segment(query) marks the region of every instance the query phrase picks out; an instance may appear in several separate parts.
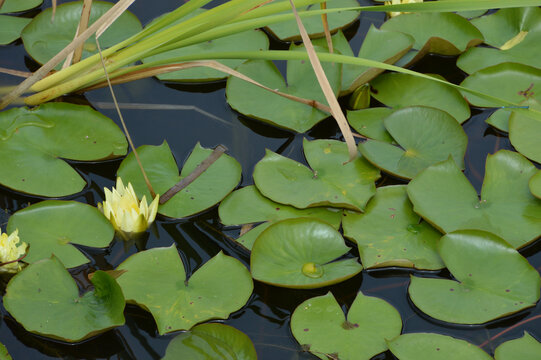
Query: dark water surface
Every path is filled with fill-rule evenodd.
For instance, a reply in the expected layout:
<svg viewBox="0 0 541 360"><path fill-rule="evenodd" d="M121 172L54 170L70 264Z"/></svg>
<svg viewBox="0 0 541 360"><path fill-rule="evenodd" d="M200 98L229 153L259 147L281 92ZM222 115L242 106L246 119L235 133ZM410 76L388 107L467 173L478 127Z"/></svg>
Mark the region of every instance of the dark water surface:
<svg viewBox="0 0 541 360"><path fill-rule="evenodd" d="M197 141L208 148L225 144L243 167L242 186L252 184L252 172L255 165L263 156L266 148L305 163L302 153L302 138L342 138L333 120L325 120L306 134L297 134L277 129L246 118L231 110L225 101L225 81L209 85L190 85L164 84L153 78L114 87L116 95L136 146L147 144L157 145L167 140L179 164L185 160ZM407 297L409 274L421 272L396 269L365 271L346 282L327 288L312 290L286 290L256 282L254 292L247 305L224 322L248 334L255 345L260 359L316 359L313 355L303 352L291 334L289 327L290 314L303 300L332 291L346 312L359 290L367 295L380 297L395 307L402 316L403 332L435 332L465 339L475 344L482 344L490 354L500 342L519 337L526 331L541 340L541 319L515 328L487 343L490 338L521 321L541 314L541 305L484 326L467 326L446 324L430 318L418 311ZM15 359L61 358L66 359L160 359L174 334L159 336L150 313L130 305L126 309L126 325L78 345L66 345L28 333L1 307L0 338ZM248 265L250 256L229 238L238 235L239 228L224 228L219 221L216 208L189 219L173 220L158 218L150 230L146 248L177 244L189 275L221 250ZM479 191L483 182L485 156L500 149L512 149L509 139L483 123L491 111L472 110L473 116L463 125L469 137L465 174ZM98 269L112 269L137 250L137 246L117 239L105 250L81 248L92 260L90 264L71 270L82 289L88 287L87 274ZM87 189L70 198L94 205L103 200L103 187L113 187L119 160L100 164L73 164L88 179ZM429 56L415 66L415 70L439 73L451 81L458 82L465 76L454 65L456 58ZM35 70L37 65L28 58L21 43L0 47L0 66L24 71ZM167 0L139 1L130 8L144 24L161 14L178 6L179 1ZM40 199L18 195L0 187L0 223L3 230L10 214ZM107 116L117 120L109 91L103 89L67 99L80 103L88 103ZM384 14L366 13L347 32L356 53L370 24L382 24ZM539 243L521 251L535 268L541 271L541 247ZM19 79L0 74L0 86L15 85ZM445 270L425 274L429 276L450 276ZM373 359L395 359L388 351ZM400 183L396 179L384 178L378 184ZM283 44L273 42L274 48L284 48ZM50 7L50 0L46 0L44 7ZM355 249L350 256L357 256Z"/></svg>

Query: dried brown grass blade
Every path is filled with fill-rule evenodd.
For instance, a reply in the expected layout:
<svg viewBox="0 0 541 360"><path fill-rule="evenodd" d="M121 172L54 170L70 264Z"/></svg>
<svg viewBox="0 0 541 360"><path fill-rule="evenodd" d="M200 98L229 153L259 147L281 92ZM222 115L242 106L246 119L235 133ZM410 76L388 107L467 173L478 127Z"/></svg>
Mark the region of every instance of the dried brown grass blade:
<svg viewBox="0 0 541 360"><path fill-rule="evenodd" d="M31 86L44 77L81 44L83 43L94 34L97 30L101 29L105 25L109 26L136 0L119 0L116 4L86 30L81 34L50 60L20 84L10 93L0 99L0 110L4 108L21 95L28 90Z"/></svg>
<svg viewBox="0 0 541 360"><path fill-rule="evenodd" d="M334 53L332 40L329 28L327 14L322 14L321 17L327 44L328 49L329 53ZM323 10L327 9L327 5L325 1L320 4L320 8Z"/></svg>
<svg viewBox="0 0 541 360"><path fill-rule="evenodd" d="M54 22L56 12L57 4L57 0L52 0L52 8L51 23Z"/></svg>
<svg viewBox="0 0 541 360"><path fill-rule="evenodd" d="M331 109L331 113L335 119L345 139L348 148L349 156L349 161L354 160L357 156L358 153L355 141L348 123L342 111L335 95L326 76L309 37L303 24L298 14L295 6L292 0L289 0L293 12L304 44L316 76L327 101L329 104Z"/></svg>
<svg viewBox="0 0 541 360"><path fill-rule="evenodd" d="M0 0L0 10L4 4L5 0Z"/></svg>
<svg viewBox="0 0 541 360"><path fill-rule="evenodd" d="M31 72L27 72L16 70L0 67L0 73L2 73L15 76L27 78L33 74Z"/></svg>
<svg viewBox="0 0 541 360"><path fill-rule="evenodd" d="M91 11L92 4L92 0L84 0L81 16L79 24L77 31L78 34L83 33L88 27L89 19ZM72 63L78 63L81 59L84 46L84 43L81 43L74 52Z"/></svg>

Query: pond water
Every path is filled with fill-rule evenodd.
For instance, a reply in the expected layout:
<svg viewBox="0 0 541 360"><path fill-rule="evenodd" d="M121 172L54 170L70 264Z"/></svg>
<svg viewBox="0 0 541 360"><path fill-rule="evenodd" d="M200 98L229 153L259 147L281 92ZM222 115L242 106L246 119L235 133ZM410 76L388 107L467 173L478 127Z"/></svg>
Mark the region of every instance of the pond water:
<svg viewBox="0 0 541 360"><path fill-rule="evenodd" d="M239 161L243 168L242 186L251 185L253 168L268 149L304 163L301 139L342 138L333 120L325 120L306 134L297 134L277 129L239 115L225 103L225 82L203 85L183 85L162 83L155 79L147 79L115 87L115 92L136 146L147 144L157 145L166 140L179 163L186 159L197 141L208 149L222 143L229 149L229 154ZM465 339L477 345L482 344L490 354L503 341L521 336L524 330L541 339L541 319L512 329L494 340L488 339L520 322L541 314L541 304L485 326L465 326L445 324L429 318L417 310L406 295L410 274L419 272L395 269L383 269L374 271L365 271L340 285L314 290L286 290L256 282L254 292L247 305L224 322L246 333L255 344L259 359L316 359L313 355L302 351L289 330L290 314L305 299L332 291L345 312L360 289L364 294L385 299L401 313L404 332L435 332ZM60 358L69 359L160 359L174 334L159 336L151 314L129 305L126 309L126 324L78 345L66 345L28 333L14 321L3 307L0 328L0 341L6 345L14 359ZM238 234L239 228L223 228L215 208L188 219L174 220L158 218L149 233L146 248L176 244L187 267L188 276L221 250L248 265L250 256L229 238ZM501 149L513 149L507 138L483 122L491 111L472 109L473 117L463 125L469 137L465 173L478 191L481 187L486 155ZM90 285L85 275L97 269L112 269L137 250L136 246L117 238L107 250L81 248L93 261L89 264L71 270L82 290ZM69 198L94 205L103 200L103 187L112 187L120 160L97 164L74 163L89 183L84 191ZM465 77L454 65L456 59L429 55L414 67L417 71L438 73L457 84ZM25 53L21 42L0 47L0 67L32 72L38 67ZM41 199L19 195L2 188L0 192L0 224L4 231L9 214ZM72 102L89 104L112 119L117 120L109 91L104 89L65 99ZM150 2L137 0L131 9L145 25L155 17L176 7L179 1L157 0ZM380 25L384 19L384 14L366 13L346 31L356 53L370 24ZM541 243L520 251L537 270L541 272ZM16 85L18 79L0 74L0 85ZM383 177L377 185L401 183L395 179ZM396 359L388 351L373 359ZM433 276L450 276L446 271L432 272ZM285 46L273 40L272 47L281 49ZM43 8L50 6L50 1L45 1ZM353 250L349 256L358 256Z"/></svg>

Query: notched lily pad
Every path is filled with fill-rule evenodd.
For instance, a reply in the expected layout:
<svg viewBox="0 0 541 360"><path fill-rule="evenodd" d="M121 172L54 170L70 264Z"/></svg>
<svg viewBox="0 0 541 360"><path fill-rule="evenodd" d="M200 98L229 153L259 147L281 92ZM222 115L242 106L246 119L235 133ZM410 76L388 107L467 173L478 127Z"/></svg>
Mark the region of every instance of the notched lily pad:
<svg viewBox="0 0 541 360"><path fill-rule="evenodd" d="M351 127L352 127L360 134L371 139L377 140L388 143L392 143L395 141L384 126L383 120L393 112L392 109L384 107L374 107L365 109L352 111L347 111L347 119Z"/></svg>
<svg viewBox="0 0 541 360"><path fill-rule="evenodd" d="M73 245L80 245L101 248L107 247L114 237L114 230L111 224L98 209L92 206L73 201L64 201L48 200L30 206L17 212L9 218L7 230L10 233L18 228L20 239L30 245L29 251L24 261L32 263L45 258L49 258L53 253L67 268L75 267L91 261Z"/></svg>
<svg viewBox="0 0 541 360"><path fill-rule="evenodd" d="M283 220L273 224L260 234L252 247L251 260L251 271L254 279L277 286L292 288L318 288L338 283L353 277L362 270L362 266L353 258L334 261L347 253L350 248L346 246L340 233L327 223L320 220L307 218L296 218Z"/></svg>
<svg viewBox="0 0 541 360"><path fill-rule="evenodd" d="M527 332L524 332L523 337L505 342L497 347L495 351L495 360L512 360L516 359L527 360L536 360L541 352L541 343L539 342Z"/></svg>
<svg viewBox="0 0 541 360"><path fill-rule="evenodd" d="M2 161L2 170L0 174L0 184L14 190L30 194L51 197L67 196L81 191L86 183L77 172L62 159L85 161L95 161L116 158L126 154L127 143L123 133L113 121L88 107L64 103L47 103L31 110L27 108L14 108L0 113L0 157Z"/></svg>
<svg viewBox="0 0 541 360"><path fill-rule="evenodd" d="M432 270L444 268L444 264L436 250L436 246L441 234L425 222L420 222L420 217L413 212L412 206L406 194L406 186L387 186L378 188L375 196L369 201L365 214L346 212L343 221L344 236L356 242L358 246L361 259L365 268L373 268L391 266L408 267Z"/></svg>
<svg viewBox="0 0 541 360"><path fill-rule="evenodd" d="M19 17L0 15L0 23L2 24L2 28L0 30L0 45L5 45L10 43L14 41L19 38L23 29L31 20L31 19Z"/></svg>
<svg viewBox="0 0 541 360"><path fill-rule="evenodd" d="M179 218L190 216L203 211L217 204L235 188L240 181L241 171L240 164L233 158L224 154L189 185L172 197L169 201L159 206L158 212L168 217ZM162 195L183 178L187 176L205 159L211 154L213 150L202 148L198 142L185 162L179 177L178 166L166 141L159 146L144 145L138 148L138 153L149 180L157 194ZM122 162L117 173L125 183L131 182L139 198L145 195L147 199L152 198L143 177L134 155L130 153Z"/></svg>
<svg viewBox="0 0 541 360"><path fill-rule="evenodd" d="M358 157L354 161L344 164L348 159L348 151L345 143L334 140L319 140L309 141L305 139L303 143L305 156L311 169L297 162L267 150L265 157L255 166L253 178L258 190L265 196L277 202L303 208L321 206L343 207L356 211L362 211L366 203L375 191L375 182L379 177L379 172L362 157Z"/></svg>
<svg viewBox="0 0 541 360"><path fill-rule="evenodd" d="M463 324L480 324L512 314L534 305L539 300L541 280L539 273L509 244L499 237L488 232L476 230L459 230L443 236L439 242L438 250L446 266L456 280L412 277L408 291L412 301L421 311L434 318L448 322Z"/></svg>
<svg viewBox="0 0 541 360"><path fill-rule="evenodd" d="M80 296L78 287L75 281L57 258L53 257L30 265L23 271L18 274L9 282L3 301L5 307L10 313L27 331L58 340L70 342L78 342L124 324L124 314L125 301L122 291L116 281L104 271L97 271L91 279L95 289L87 292Z"/></svg>
<svg viewBox="0 0 541 360"><path fill-rule="evenodd" d="M158 331L161 335L178 330L188 330L195 324L212 319L225 319L233 312L245 305L253 290L253 285L251 277L248 271L238 260L225 255L221 252L206 263L188 279L181 259L176 248L172 246L167 248L156 248L138 253L130 257L116 268L125 271L117 279L128 302L136 304L151 312L157 324Z"/></svg>
<svg viewBox="0 0 541 360"><path fill-rule="evenodd" d="M309 351L321 359L333 358L343 360L369 360L375 355L388 349L384 339L392 339L400 334L402 325L401 318L397 310L385 301L379 298L366 296L359 291L350 308L346 319L340 306L330 292L325 295L308 299L296 308L291 318L291 329L294 336L301 345L307 347Z"/></svg>

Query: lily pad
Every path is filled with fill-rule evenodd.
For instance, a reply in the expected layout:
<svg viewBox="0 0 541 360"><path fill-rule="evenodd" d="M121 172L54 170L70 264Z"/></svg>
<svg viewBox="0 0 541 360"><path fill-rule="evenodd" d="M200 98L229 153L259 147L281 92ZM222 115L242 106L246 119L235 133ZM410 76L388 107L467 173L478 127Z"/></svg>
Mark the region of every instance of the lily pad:
<svg viewBox="0 0 541 360"><path fill-rule="evenodd" d="M169 344L167 348L166 353L162 360L176 360L180 359L201 360L217 359L232 360L257 360L257 355L254 346L249 337L240 331L228 325L217 323L208 323L195 326L189 331L184 332L175 337Z"/></svg>
<svg viewBox="0 0 541 360"><path fill-rule="evenodd" d="M406 179L411 179L424 169L451 156L460 168L464 168L464 157L467 145L467 136L462 128L452 116L445 112L437 109L426 107L411 107L398 110L384 119L384 127L395 140L399 146L376 140L368 140L358 144L359 150L367 160L382 170L395 176Z"/></svg>
<svg viewBox="0 0 541 360"><path fill-rule="evenodd" d="M205 171L190 184L157 209L159 213L172 218L183 218L203 211L217 204L235 188L240 181L241 171L240 164L233 158L224 154L219 158ZM144 145L138 148L138 153L146 173L155 192L162 195L183 178L187 176L205 159L211 154L212 150L203 148L197 143L184 164L180 176L177 164L166 141L159 146ZM130 153L122 162L117 173L125 183L131 182L139 198L145 195L147 199L152 198L143 177L134 155Z"/></svg>
<svg viewBox="0 0 541 360"><path fill-rule="evenodd" d="M31 110L27 108L14 108L0 113L0 157L2 161L2 170L0 174L0 184L14 190L30 194L52 197L67 196L81 191L86 183L77 172L62 159L85 161L94 161L115 158L126 154L127 142L122 132L113 121L88 107L64 103L48 103Z"/></svg>
<svg viewBox="0 0 541 360"><path fill-rule="evenodd" d="M525 331L523 337L516 339L508 341L498 346L495 351L495 360L512 360L516 359L527 360L536 360L541 352L541 343L539 342L528 333Z"/></svg>
<svg viewBox="0 0 541 360"><path fill-rule="evenodd" d="M527 112L521 112L513 111L509 118L509 138L514 148L519 152L528 158L541 164L541 144L539 140L541 136L541 120L532 118ZM536 99L530 99L522 103L526 105L530 108L541 112L541 105ZM537 98L541 101L541 97Z"/></svg>
<svg viewBox="0 0 541 360"><path fill-rule="evenodd" d="M344 236L356 242L358 246L362 263L365 268L373 268L391 266L407 267L432 270L441 269L444 265L436 249L437 243L441 234L425 222L420 222L420 217L414 213L406 192L406 185L379 187L375 195L368 204L364 215L350 212L346 213L343 222Z"/></svg>
<svg viewBox="0 0 541 360"><path fill-rule="evenodd" d="M4 15L0 15L0 23L2 24L2 28L0 30L0 45L5 45L10 43L19 38L23 29L32 19Z"/></svg>
<svg viewBox="0 0 541 360"><path fill-rule="evenodd" d="M395 141L384 126L383 120L393 112L393 109L382 107L375 107L371 108L347 112L347 119L349 123L358 133L371 139L377 140L388 143L392 143Z"/></svg>
<svg viewBox="0 0 541 360"><path fill-rule="evenodd" d="M70 342L78 342L124 324L124 312L125 302L121 289L114 279L103 271L96 271L91 281L95 289L87 292L80 296L78 287L75 281L57 258L53 257L29 265L26 269L15 276L9 283L6 290L6 294L3 298L4 306L10 313L27 331L58 340Z"/></svg>
<svg viewBox="0 0 541 360"><path fill-rule="evenodd" d="M0 360L13 360L9 353L7 349L4 345L0 343Z"/></svg>
<svg viewBox="0 0 541 360"><path fill-rule="evenodd" d="M296 41L301 40L300 34L295 20L291 20L269 25L266 29L274 36L283 41ZM333 33L339 29L347 27L355 21L359 15L361 11L338 11L340 12L331 13L327 15L329 29ZM302 18L303 25L311 38L315 38L324 36L324 30L320 16L311 16ZM358 7L359 3L355 0L335 0L327 3L327 9L339 8ZM319 4L313 4L303 7L296 7L299 12L303 11L320 10ZM292 13L289 10L283 13Z"/></svg>
<svg viewBox="0 0 541 360"><path fill-rule="evenodd" d="M529 181L529 186L530 190L534 196L540 199L541 199L541 171L536 172Z"/></svg>
<svg viewBox="0 0 541 360"><path fill-rule="evenodd" d="M136 304L151 312L157 324L158 331L161 335L178 330L188 330L195 324L212 319L225 319L233 312L244 306L252 292L253 285L249 272L238 260L225 255L221 252L206 263L187 280L185 268L176 248L172 246L167 248L156 248L138 253L130 257L116 268L125 272L118 277L118 282L121 287L127 302Z"/></svg>
<svg viewBox="0 0 541 360"><path fill-rule="evenodd" d="M83 1L76 1L62 4L56 7L55 21L51 23L52 7L39 13L22 32L22 39L26 50L38 63L42 64L48 61L70 43L74 38L80 19ZM99 37L100 47L104 49L117 43L143 30L139 21L130 11L126 11ZM89 24L90 25L109 10L114 4L101 1L93 1ZM84 43L83 58L98 52L94 35ZM59 70L63 64L59 64L55 69Z"/></svg>
<svg viewBox="0 0 541 360"><path fill-rule="evenodd" d="M455 118L461 124L470 117L470 109L460 92L448 86L426 79L421 78L406 74L396 73L386 73L379 76L371 82L372 92L372 96L382 103L392 108L399 108L418 105L427 106L439 109L445 111Z"/></svg>
<svg viewBox="0 0 541 360"><path fill-rule="evenodd" d="M300 217L311 217L318 218L327 222L332 225L335 229L339 228L341 220L341 211L324 208L318 208L298 209L294 207L277 203L261 195L255 186L247 186L232 193L219 205L219 213L221 222L226 225L238 225L261 222L274 222L285 219ZM236 239L246 248L251 249L255 237L253 232L249 242L247 237Z"/></svg>
<svg viewBox="0 0 541 360"><path fill-rule="evenodd" d="M44 258L48 258L53 254L69 269L89 262L90 260L73 245L80 245L101 248L108 247L114 236L114 230L111 224L98 209L92 206L73 201L46 200L18 211L9 218L7 229L10 233L18 229L20 239L30 245L28 253L24 260L29 263L33 263Z"/></svg>
<svg viewBox="0 0 541 360"><path fill-rule="evenodd" d="M265 196L277 202L294 206L300 208L323 206L346 208L356 211L362 211L366 203L375 192L375 180L379 178L379 172L363 158L359 157L348 163L348 151L345 143L334 140L319 140L309 141L305 139L303 143L305 156L312 170L297 162L267 150L265 157L255 166L253 177L258 190Z"/></svg>
<svg viewBox="0 0 541 360"><path fill-rule="evenodd" d="M307 289L323 287L344 281L356 275L362 270L362 266L354 258L333 261L349 252L350 248L345 245L342 237L339 232L326 222L316 219L306 218L285 219L273 224L260 234L252 247L251 260L251 270L253 278L263 282L282 287Z"/></svg>
<svg viewBox="0 0 541 360"><path fill-rule="evenodd" d="M346 319L341 307L330 292L325 295L308 299L296 308L291 318L291 329L294 336L301 345L321 359L360 360L369 360L375 355L388 349L385 340L399 336L402 326L401 317L397 310L384 300L374 297L365 296L362 292L358 293L350 308Z"/></svg>
<svg viewBox="0 0 541 360"><path fill-rule="evenodd" d="M227 79L226 91L227 101L232 108L245 115L279 127L300 132L305 132L330 115L309 105L286 98L232 76ZM249 60L237 67L237 71L270 88L288 94L326 104L325 98L309 62L302 60L291 60L287 62L287 82L272 61ZM338 94L341 80L341 67L331 63L323 63L322 66L335 94ZM305 51L294 44L290 47L290 51ZM327 51L318 47L317 51Z"/></svg>
<svg viewBox="0 0 541 360"><path fill-rule="evenodd" d="M147 62L161 60L165 60L190 54L202 54L214 52L229 51L234 48L237 51L249 51L268 50L269 45L269 41L266 35L260 30L250 30L223 37L201 43L172 50L165 52L143 59L143 62ZM226 78L228 74L206 67L200 67L178 71L157 75L157 79L172 81L199 82L220 80ZM219 62L231 68L235 68L245 60L239 59L218 60ZM171 24L170 26L177 24L206 11L205 9L200 8ZM160 17L149 24L147 27L160 19Z"/></svg>
<svg viewBox="0 0 541 360"><path fill-rule="evenodd" d="M0 14L8 13L12 13L19 12L35 8L43 3L43 0L6 0L0 9Z"/></svg>
<svg viewBox="0 0 541 360"><path fill-rule="evenodd" d="M422 172L408 184L408 194L416 212L442 232L446 233L461 229L475 229L489 231L503 238L517 249L524 246L541 236L541 201L532 195L528 187L528 181L538 170L526 159L518 153L505 150L501 150L487 157L485 177L480 200L476 191L452 159L433 165Z"/></svg>
<svg viewBox="0 0 541 360"><path fill-rule="evenodd" d="M471 360L491 360L492 358L485 352L478 347L464 340L454 338L450 336L432 333L407 333L399 336L391 341L387 341L390 351L400 360L462 360L466 359Z"/></svg>
<svg viewBox="0 0 541 360"><path fill-rule="evenodd" d="M509 118L512 113L512 109L503 108L505 109L498 109L487 118L485 122L499 130L505 132L509 132Z"/></svg>
<svg viewBox="0 0 541 360"><path fill-rule="evenodd" d="M535 305L540 296L541 278L536 269L508 243L499 237L488 232L476 230L460 230L445 235L440 239L438 250L446 266L456 280L412 277L408 291L412 301L421 311L434 318L448 322L463 324L480 324L509 315Z"/></svg>

